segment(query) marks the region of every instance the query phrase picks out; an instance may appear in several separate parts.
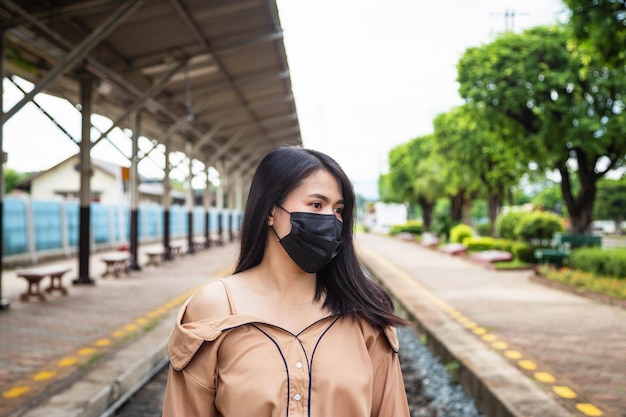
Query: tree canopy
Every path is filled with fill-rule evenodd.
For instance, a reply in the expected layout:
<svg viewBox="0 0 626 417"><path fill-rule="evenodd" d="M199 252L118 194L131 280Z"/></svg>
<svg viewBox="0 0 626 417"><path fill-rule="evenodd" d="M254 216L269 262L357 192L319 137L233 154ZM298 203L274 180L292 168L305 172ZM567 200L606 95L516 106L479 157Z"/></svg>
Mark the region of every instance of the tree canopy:
<svg viewBox="0 0 626 417"><path fill-rule="evenodd" d="M626 78L623 70L609 68L572 52L576 46L567 30L561 27L538 27L518 34L506 33L491 43L480 47L469 48L458 63L458 78L461 96L468 102L485 108L486 117L494 130L508 128L507 122L514 122L526 133L512 141L508 135L503 136L510 146L514 146L520 159L533 162L545 169L557 170L561 175L561 190L575 231L584 232L590 228L597 181L608 171L625 165L626 125L623 93L626 89ZM572 175L576 175L580 186L579 194L574 194Z"/></svg>
<svg viewBox="0 0 626 417"><path fill-rule="evenodd" d="M595 53L610 66L618 67L626 65L626 0L564 0L565 4L572 10L570 24L573 29L575 37L579 40L584 49L590 53Z"/></svg>

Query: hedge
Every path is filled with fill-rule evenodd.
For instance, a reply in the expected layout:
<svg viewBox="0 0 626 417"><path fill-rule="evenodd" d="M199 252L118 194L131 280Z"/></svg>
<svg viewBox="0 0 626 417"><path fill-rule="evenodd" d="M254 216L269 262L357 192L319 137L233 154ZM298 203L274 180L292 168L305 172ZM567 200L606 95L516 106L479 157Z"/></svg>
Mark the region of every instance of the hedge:
<svg viewBox="0 0 626 417"><path fill-rule="evenodd" d="M626 278L626 248L607 249L595 248L582 248L573 250L570 256L570 268L592 273L594 275L618 278Z"/></svg>
<svg viewBox="0 0 626 417"><path fill-rule="evenodd" d="M389 234L393 235L397 235L397 234L406 232L417 235L422 234L423 228L423 222L418 220L409 220L404 224L392 225L390 228Z"/></svg>

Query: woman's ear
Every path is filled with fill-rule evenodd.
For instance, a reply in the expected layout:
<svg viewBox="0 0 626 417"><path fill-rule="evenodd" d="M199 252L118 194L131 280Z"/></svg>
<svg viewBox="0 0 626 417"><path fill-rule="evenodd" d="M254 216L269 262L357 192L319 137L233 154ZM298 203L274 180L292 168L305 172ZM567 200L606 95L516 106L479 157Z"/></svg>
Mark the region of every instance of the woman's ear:
<svg viewBox="0 0 626 417"><path fill-rule="evenodd" d="M274 220L273 213L271 213L268 215L267 222L267 226L269 226L269 227L273 226Z"/></svg>

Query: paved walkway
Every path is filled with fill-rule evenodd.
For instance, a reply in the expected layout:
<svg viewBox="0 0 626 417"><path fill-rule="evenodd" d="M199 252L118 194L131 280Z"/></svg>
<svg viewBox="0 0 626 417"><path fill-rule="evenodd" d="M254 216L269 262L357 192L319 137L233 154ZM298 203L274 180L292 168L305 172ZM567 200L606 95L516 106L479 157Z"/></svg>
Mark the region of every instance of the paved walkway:
<svg viewBox="0 0 626 417"><path fill-rule="evenodd" d="M468 377L476 374L493 394L505 397L509 407L524 411L518 415L537 416L571 415L576 416L626 416L626 310L551 288L529 280L530 271L499 272L401 239L364 233L358 239L363 261L376 276L380 277L413 316L420 322L421 330L432 336L431 345L449 359L459 360ZM558 414L556 408L540 409L552 403L559 406L568 414ZM547 395L533 392L533 386ZM507 367L514 371L504 374ZM522 376L529 382L525 383L518 376Z"/></svg>
<svg viewBox="0 0 626 417"><path fill-rule="evenodd" d="M370 234L358 235L358 246L363 262L405 306L404 310L416 320L418 330L426 334L427 344L441 355L445 364L459 364L458 380L470 389L486 416L554 417L567 416L626 416L626 310L606 305L532 282L528 278L529 272L499 272L395 238ZM119 278L99 278L105 267L98 254L92 256L91 271L97 283L93 286L71 286L77 271L77 261L73 259L56 262L71 266L72 270L63 279L69 290L69 295L51 294L46 301L19 302L19 295L26 289L26 282L8 270L3 273L3 295L11 300L10 310L0 313L0 417L35 417L100 416L108 406L124 400L136 382L149 376L149 370L166 360L165 345L178 307L194 289L208 281L227 274L235 263L237 244L228 244L184 256L156 267L152 266Z"/></svg>
<svg viewBox="0 0 626 417"><path fill-rule="evenodd" d="M182 256L156 266L143 266L141 270L117 277L100 278L106 267L100 258L103 254L92 254L90 261L90 274L96 281L95 285L72 285L72 280L77 277L78 267L76 258L47 263L44 265L66 265L72 268L62 279L69 292L67 296L53 292L43 303L34 297L28 302L21 302L18 297L26 290L26 281L16 276L14 271L3 271L3 296L11 301L10 309L0 312L0 416L97 416L122 395L153 366L165 357L165 341L172 327L176 310L195 288L217 277L226 275L235 264L237 248L235 243ZM144 251L159 245L147 245L139 247L140 265L145 265L147 261Z"/></svg>

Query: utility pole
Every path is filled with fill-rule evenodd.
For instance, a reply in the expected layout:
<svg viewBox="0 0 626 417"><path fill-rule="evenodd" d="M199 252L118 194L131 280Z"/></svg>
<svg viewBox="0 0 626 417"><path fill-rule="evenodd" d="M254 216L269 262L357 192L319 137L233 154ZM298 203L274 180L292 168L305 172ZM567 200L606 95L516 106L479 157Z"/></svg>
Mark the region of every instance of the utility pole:
<svg viewBox="0 0 626 417"><path fill-rule="evenodd" d="M492 13L492 15L495 15L504 16L505 24L505 32L514 32L515 20L515 16L518 15L528 15L528 13L518 13L513 9L505 9L505 13Z"/></svg>

